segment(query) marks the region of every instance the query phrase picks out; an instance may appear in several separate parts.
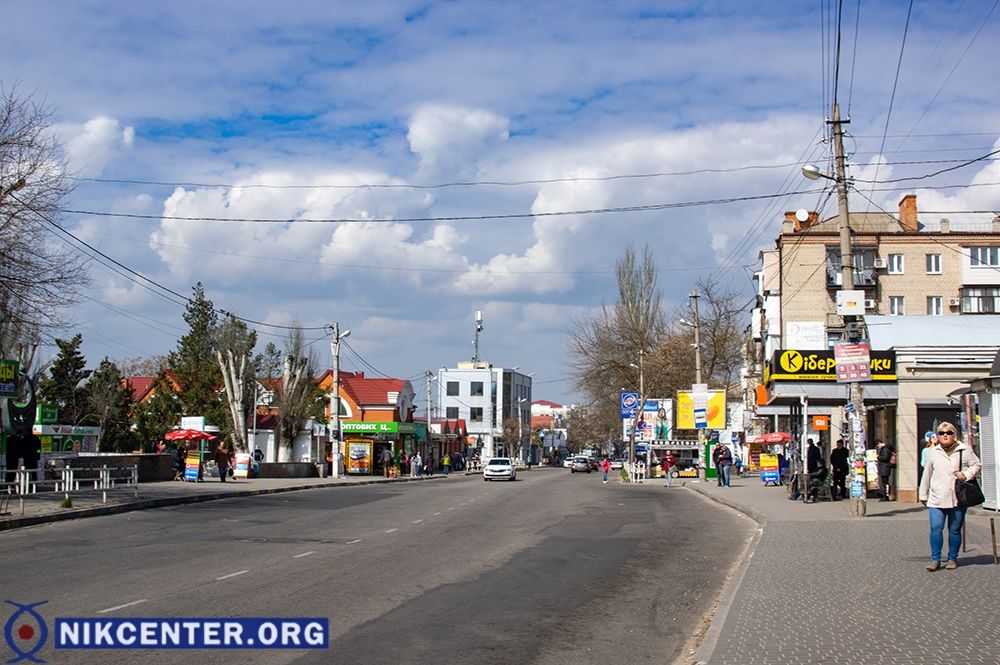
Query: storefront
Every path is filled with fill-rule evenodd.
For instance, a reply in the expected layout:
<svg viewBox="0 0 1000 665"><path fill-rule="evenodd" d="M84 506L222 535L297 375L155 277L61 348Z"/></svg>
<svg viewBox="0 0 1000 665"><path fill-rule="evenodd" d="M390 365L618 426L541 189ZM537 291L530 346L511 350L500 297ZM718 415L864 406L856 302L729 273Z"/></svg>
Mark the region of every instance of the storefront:
<svg viewBox="0 0 1000 665"><path fill-rule="evenodd" d="M663 474L659 463L665 454L671 453L678 459L674 469L674 476L682 478L698 478L700 469L705 459L705 447L696 440L660 440L654 441L649 445L652 452L650 475L657 478Z"/></svg>
<svg viewBox="0 0 1000 665"><path fill-rule="evenodd" d="M341 421L341 430L343 437L341 453L345 462L345 472L354 475L363 475L384 474L383 451L388 451L390 458L390 474L395 473L394 469L401 465L404 451L416 450L422 428L418 423L406 422L373 422Z"/></svg>

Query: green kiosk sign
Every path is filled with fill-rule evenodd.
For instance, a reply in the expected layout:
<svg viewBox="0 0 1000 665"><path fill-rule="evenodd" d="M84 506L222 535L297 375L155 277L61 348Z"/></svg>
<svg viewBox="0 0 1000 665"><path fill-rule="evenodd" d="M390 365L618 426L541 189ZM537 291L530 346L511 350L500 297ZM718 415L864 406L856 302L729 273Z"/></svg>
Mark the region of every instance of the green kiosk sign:
<svg viewBox="0 0 1000 665"><path fill-rule="evenodd" d="M0 359L0 397L17 397L17 377L19 369L19 363L15 360Z"/></svg>

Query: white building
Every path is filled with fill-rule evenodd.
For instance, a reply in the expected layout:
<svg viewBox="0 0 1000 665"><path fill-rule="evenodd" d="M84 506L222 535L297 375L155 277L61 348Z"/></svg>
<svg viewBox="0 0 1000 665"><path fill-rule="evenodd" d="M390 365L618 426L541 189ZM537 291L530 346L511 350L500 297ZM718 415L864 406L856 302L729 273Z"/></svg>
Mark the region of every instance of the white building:
<svg viewBox="0 0 1000 665"><path fill-rule="evenodd" d="M468 445L479 449L480 457L485 460L494 456L499 444L505 445L506 451L511 453L517 442L502 442L504 419L521 419L522 443L528 440L530 432L531 376L518 372L516 368L510 369L494 367L488 362L459 362L456 368L441 368L438 372L438 415L450 419L464 419L467 427Z"/></svg>

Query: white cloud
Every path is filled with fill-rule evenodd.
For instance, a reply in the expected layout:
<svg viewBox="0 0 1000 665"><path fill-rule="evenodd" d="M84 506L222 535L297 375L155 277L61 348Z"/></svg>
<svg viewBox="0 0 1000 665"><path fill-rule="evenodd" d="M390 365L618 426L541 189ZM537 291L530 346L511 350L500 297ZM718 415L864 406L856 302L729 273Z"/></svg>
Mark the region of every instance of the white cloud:
<svg viewBox="0 0 1000 665"><path fill-rule="evenodd" d="M441 172L448 170L463 173L470 172L481 154L498 143L506 141L509 136L507 119L487 110L435 104L427 104L417 109L411 117L407 137L411 150L420 156L422 166L427 170Z"/></svg>
<svg viewBox="0 0 1000 665"><path fill-rule="evenodd" d="M135 133L131 125L122 129L118 120L105 116L98 116L80 125L67 124L60 126L59 131L65 139L70 159L71 169L84 176L94 177L102 174L108 163L125 150L133 148Z"/></svg>

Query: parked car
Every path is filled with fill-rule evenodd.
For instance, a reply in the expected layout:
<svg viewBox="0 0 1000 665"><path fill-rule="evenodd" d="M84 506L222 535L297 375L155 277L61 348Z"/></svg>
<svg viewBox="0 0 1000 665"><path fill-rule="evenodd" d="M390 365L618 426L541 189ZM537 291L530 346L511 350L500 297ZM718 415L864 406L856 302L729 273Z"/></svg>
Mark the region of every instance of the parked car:
<svg viewBox="0 0 1000 665"><path fill-rule="evenodd" d="M490 459L483 468L483 473L484 481L500 478L506 479L512 481L516 479L516 468L511 458L505 457L496 457Z"/></svg>
<svg viewBox="0 0 1000 665"><path fill-rule="evenodd" d="M570 457L565 458L562 463L563 468L571 468L574 458L573 456L568 456Z"/></svg>
<svg viewBox="0 0 1000 665"><path fill-rule="evenodd" d="M624 462L625 460L621 458L610 458L611 469L619 469L623 468Z"/></svg>
<svg viewBox="0 0 1000 665"><path fill-rule="evenodd" d="M586 458L590 466L591 470L595 471L599 471L599 459L595 456L591 455Z"/></svg>
<svg viewBox="0 0 1000 665"><path fill-rule="evenodd" d="M580 472L585 472L589 473L593 470L590 465L588 458L584 456L577 456L570 458L571 465L570 467L571 473Z"/></svg>

